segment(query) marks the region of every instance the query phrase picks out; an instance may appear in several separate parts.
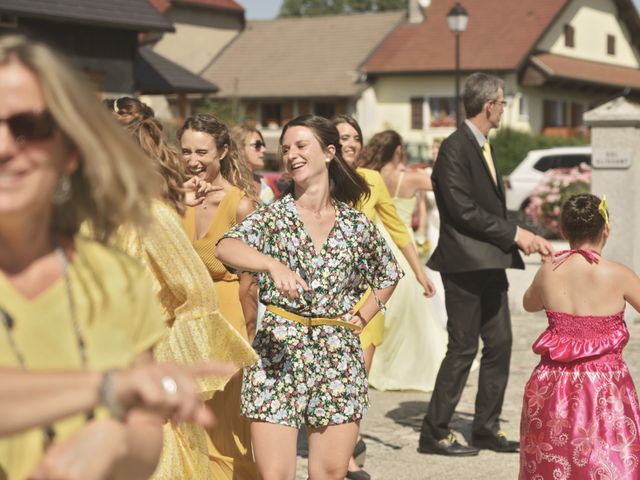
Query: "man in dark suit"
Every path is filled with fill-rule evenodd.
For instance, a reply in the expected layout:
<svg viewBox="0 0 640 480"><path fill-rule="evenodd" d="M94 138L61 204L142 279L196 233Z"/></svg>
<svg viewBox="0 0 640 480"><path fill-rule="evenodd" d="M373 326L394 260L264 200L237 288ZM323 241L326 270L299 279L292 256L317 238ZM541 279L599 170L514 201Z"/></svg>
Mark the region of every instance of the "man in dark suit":
<svg viewBox="0 0 640 480"><path fill-rule="evenodd" d="M490 75L475 72L465 81L462 98L467 117L464 123L442 143L432 175L433 188L441 218L439 243L428 263L429 267L441 273L448 317L448 349L440 368L427 413L423 421L418 452L448 455L477 455L480 447L497 451L514 452L519 448L518 442L508 440L500 429L499 420L508 378L512 339L510 315L508 305L506 268L525 268L518 249L527 254L539 252L544 256L552 255L552 247L546 240L507 221L504 186L492 157L487 138L490 130L498 127L506 104L502 79ZM461 445L449 429L449 423L460 398L481 338L483 345L472 433L472 446Z"/></svg>

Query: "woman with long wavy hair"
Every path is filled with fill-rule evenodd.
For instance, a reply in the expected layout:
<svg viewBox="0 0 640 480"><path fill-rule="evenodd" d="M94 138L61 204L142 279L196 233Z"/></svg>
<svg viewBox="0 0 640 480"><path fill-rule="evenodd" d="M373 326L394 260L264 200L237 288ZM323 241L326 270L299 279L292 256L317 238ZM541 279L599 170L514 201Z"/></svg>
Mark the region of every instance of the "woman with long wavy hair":
<svg viewBox="0 0 640 480"><path fill-rule="evenodd" d="M161 180L161 197L152 204L152 224L146 233L130 232L120 240L127 252L143 261L155 281L158 297L162 305L169 333L158 345L154 353L158 360L171 360L189 364L210 360L223 360L244 367L254 362L257 357L248 343L224 318L218 309L218 298L211 278L202 261L195 251L182 225L180 216L186 212L185 187L186 173L184 163L167 141L159 121L154 118L153 110L137 98L122 97L105 103L152 161ZM211 463L207 451L207 436L204 428L190 425L174 425L168 422L164 428L164 446L161 460L153 478L167 480L178 478L208 478L212 477ZM200 394L205 401L211 399L215 392L223 389L229 378L209 378L200 382ZM204 197L197 201L193 197L188 201L192 204L203 201Z"/></svg>
<svg viewBox="0 0 640 480"><path fill-rule="evenodd" d="M305 427L309 435L308 477L314 479L343 480L358 436L359 423L368 407L368 391L362 351L357 333L386 302L402 274L374 225L352 206L370 194L365 180L351 170L342 158L338 132L328 119L307 114L292 120L283 128L280 143L285 168L291 173L293 184L281 199L251 215L228 232L218 244L216 253L230 268L257 273L261 301L268 307L254 345L261 360L245 371L242 395L242 413L251 420L251 430L260 479L292 479L296 471L296 441L298 429Z"/></svg>
<svg viewBox="0 0 640 480"><path fill-rule="evenodd" d="M0 376L2 405L0 451L0 478L60 478L131 479L147 478L154 471L162 446L162 424L167 416L177 422L198 416L200 409L193 375L180 368L164 370L152 360L152 348L165 335L162 314L146 271L133 259L108 244L121 225L140 229L149 224L149 207L159 191L153 165L98 103L94 92L82 75L48 46L17 35L0 38L0 331ZM80 233L80 225L88 225L87 231ZM131 389L131 380L140 384Z"/></svg>
<svg viewBox="0 0 640 480"><path fill-rule="evenodd" d="M266 146L264 138L262 134L257 128L246 125L238 125L231 128L231 136L238 148L240 160L244 163L251 172L253 176L254 183L258 197L263 204L271 204L275 199L274 192L261 175L260 176L257 172L265 168L264 157Z"/></svg>
<svg viewBox="0 0 640 480"><path fill-rule="evenodd" d="M228 127L211 114L197 114L188 118L177 132L183 160L188 173L213 188L200 205L187 208L183 222L196 251L204 262L213 281L219 300L220 311L243 338L251 341L255 333L257 310L257 297L252 277L249 273L231 274L214 255L215 245L224 234L254 210L258 202L251 173L240 161L236 145L231 139ZM228 383L223 391L216 393L207 403L218 419L217 427L209 432L210 439L209 452L215 479L252 479L257 477L252 456L249 423L239 415L241 377L235 377Z"/></svg>

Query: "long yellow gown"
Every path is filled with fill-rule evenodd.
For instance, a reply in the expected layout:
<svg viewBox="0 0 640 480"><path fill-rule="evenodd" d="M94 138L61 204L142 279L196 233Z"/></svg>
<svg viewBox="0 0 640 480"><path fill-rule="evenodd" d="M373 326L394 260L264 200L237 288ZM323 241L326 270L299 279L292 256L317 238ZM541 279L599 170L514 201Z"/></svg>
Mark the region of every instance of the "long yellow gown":
<svg viewBox="0 0 640 480"><path fill-rule="evenodd" d="M138 355L148 350L166 334L159 306L146 270L138 261L119 251L76 235L74 255L70 263L69 276L76 315L85 342L89 370L102 371L129 366ZM19 350L25 358L26 367L31 370L66 370L82 368L78 344L70 314L70 307L64 279L60 278L44 292L29 300L15 289L5 276L0 273L0 305L14 320L13 334ZM27 478L42 457L43 435L41 429L32 429L24 432L0 439L0 478L21 480ZM77 415L55 422L56 440L62 440L84 426L86 421L84 415ZM0 367L21 368L8 341L8 336L3 332L0 336ZM99 407L96 411L96 418L108 418L108 413Z"/></svg>
<svg viewBox="0 0 640 480"><path fill-rule="evenodd" d="M212 360L231 362L241 367L247 366L257 361L257 356L247 341L227 322L218 309L218 298L212 281L201 259L195 251L177 213L165 203L156 200L152 207L153 224L141 235L131 232L123 236L122 243L128 253L143 260L152 276L152 280L163 310L165 323L169 328L167 336L154 348L154 355L158 361L175 361L186 364ZM207 432L201 427L185 423L175 426L167 422L164 428L164 442L162 455L153 480L196 479L212 478L211 462L209 458ZM216 391L223 390L229 379L212 377L199 380L200 391L204 400L210 400Z"/></svg>
<svg viewBox="0 0 640 480"><path fill-rule="evenodd" d="M378 171L364 168L356 168L357 173L363 177L369 185L371 194L367 200L359 204L355 207L363 213L374 223L380 222L384 225L392 240L400 250L413 241L407 228L398 216L395 205L381 176ZM371 345L378 346L383 342L384 332L384 316L379 311L359 335L363 349L367 348Z"/></svg>
<svg viewBox="0 0 640 480"><path fill-rule="evenodd" d="M242 376L235 376L228 383L223 391L215 393L213 397L207 404L218 420L215 428L209 431L209 453L214 471L212 479L251 480L258 478L252 454L250 431L250 421L240 416L240 394L242 383ZM214 255L216 244L229 229L236 224L236 214L243 192L236 187L232 187L218 206L209 228L202 238L196 239L195 218L195 209L188 209L184 219L184 223L188 236L192 239L195 250L203 261L213 281L219 300L219 306L222 314L244 339L248 339L244 316L239 298L239 281L237 275L229 273L224 266Z"/></svg>

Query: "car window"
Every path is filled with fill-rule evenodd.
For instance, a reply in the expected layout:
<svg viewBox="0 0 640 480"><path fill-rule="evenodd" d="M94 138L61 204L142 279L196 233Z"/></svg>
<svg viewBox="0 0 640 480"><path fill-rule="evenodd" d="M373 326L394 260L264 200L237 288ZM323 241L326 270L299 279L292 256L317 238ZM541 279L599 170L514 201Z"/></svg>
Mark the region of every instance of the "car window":
<svg viewBox="0 0 640 480"><path fill-rule="evenodd" d="M574 154L572 155L564 155L559 157L559 166L553 168L572 168L578 166L583 163L591 164L591 159L590 155L580 155Z"/></svg>
<svg viewBox="0 0 640 480"><path fill-rule="evenodd" d="M557 168L558 161L557 160L558 157L554 155L542 156L535 164L534 167L537 171L545 172L548 170L553 168Z"/></svg>
<svg viewBox="0 0 640 480"><path fill-rule="evenodd" d="M541 172L545 172L550 169L563 168L572 168L584 163L591 164L591 156L588 154L566 154L564 155L550 155L540 158L534 165L534 169L535 169Z"/></svg>

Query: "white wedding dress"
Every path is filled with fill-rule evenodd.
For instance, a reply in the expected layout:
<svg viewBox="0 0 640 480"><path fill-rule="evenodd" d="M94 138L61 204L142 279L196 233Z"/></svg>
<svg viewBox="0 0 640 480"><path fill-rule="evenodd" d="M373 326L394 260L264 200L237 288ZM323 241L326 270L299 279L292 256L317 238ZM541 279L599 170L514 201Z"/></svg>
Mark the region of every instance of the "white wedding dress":
<svg viewBox="0 0 640 480"><path fill-rule="evenodd" d="M418 390L428 392L432 390L442 360L445 354L448 339L443 320L438 317L433 299L424 297L422 287L416 279L408 263L389 235L383 225L379 222L378 227L397 259L405 274L398 284L386 307L383 343L376 348L369 377L369 383L378 390ZM400 218L407 227L412 237L411 218L416 205L416 198L398 198L399 186L402 180L401 176L393 199Z"/></svg>

